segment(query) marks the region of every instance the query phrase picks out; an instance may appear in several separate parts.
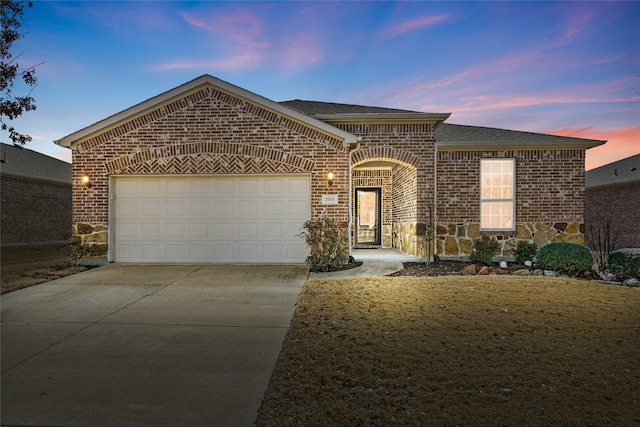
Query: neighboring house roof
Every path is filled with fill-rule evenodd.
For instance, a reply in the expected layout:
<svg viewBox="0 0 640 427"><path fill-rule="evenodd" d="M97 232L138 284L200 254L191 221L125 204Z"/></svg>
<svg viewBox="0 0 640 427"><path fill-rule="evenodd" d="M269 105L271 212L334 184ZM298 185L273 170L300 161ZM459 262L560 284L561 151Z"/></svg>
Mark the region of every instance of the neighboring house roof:
<svg viewBox="0 0 640 427"><path fill-rule="evenodd" d="M280 102L280 104L292 109L299 111L307 115L331 124L343 123L382 122L435 122L436 126L440 124L450 116L450 113L429 113L398 109L370 106L313 101L301 100L293 100Z"/></svg>
<svg viewBox="0 0 640 427"><path fill-rule="evenodd" d="M0 143L0 173L17 177L35 179L63 183L71 183L72 179L72 165L68 163L48 156L23 147L2 143Z"/></svg>
<svg viewBox="0 0 640 427"><path fill-rule="evenodd" d="M612 186L617 186L635 183L640 183L640 153L615 162L587 171L585 175L585 185L587 189L593 189Z"/></svg>
<svg viewBox="0 0 640 427"><path fill-rule="evenodd" d="M71 148L83 141L121 124L159 108L175 100L208 86L212 86L222 91L244 100L261 106L278 114L315 129L325 134L343 140L345 144L356 144L359 137L331 126L324 122L289 108L249 91L209 75L206 74L109 117L54 142L59 145L67 148Z"/></svg>
<svg viewBox="0 0 640 427"><path fill-rule="evenodd" d="M587 149L604 144L606 141L561 136L538 133L510 130L495 128L444 123L436 129L435 134L436 146L444 148L457 148L461 147L476 148L496 148L500 149L511 148L560 148Z"/></svg>

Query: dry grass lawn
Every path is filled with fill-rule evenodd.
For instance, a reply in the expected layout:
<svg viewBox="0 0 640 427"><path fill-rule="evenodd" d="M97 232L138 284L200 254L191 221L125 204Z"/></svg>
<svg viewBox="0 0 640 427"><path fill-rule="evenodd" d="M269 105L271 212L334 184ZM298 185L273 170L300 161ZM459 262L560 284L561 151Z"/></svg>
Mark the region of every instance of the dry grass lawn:
<svg viewBox="0 0 640 427"><path fill-rule="evenodd" d="M258 415L257 426L356 426L360 425L481 426L489 425L582 426L640 426L640 289L572 279L536 277L458 277L421 278L394 277L334 280L310 280L306 284Z"/></svg>

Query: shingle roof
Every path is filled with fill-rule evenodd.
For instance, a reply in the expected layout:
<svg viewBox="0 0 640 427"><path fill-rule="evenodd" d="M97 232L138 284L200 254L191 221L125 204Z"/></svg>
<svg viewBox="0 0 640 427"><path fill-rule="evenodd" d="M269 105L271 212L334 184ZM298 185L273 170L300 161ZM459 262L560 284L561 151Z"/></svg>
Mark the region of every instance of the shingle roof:
<svg viewBox="0 0 640 427"><path fill-rule="evenodd" d="M586 188L593 188L616 185L620 185L640 182L640 154L637 154L599 167L585 172L585 184Z"/></svg>
<svg viewBox="0 0 640 427"><path fill-rule="evenodd" d="M325 102L302 100L297 99L293 100L278 102L282 105L310 116L334 114L391 114L395 113L402 114L410 113L425 114L416 111L379 107Z"/></svg>
<svg viewBox="0 0 640 427"><path fill-rule="evenodd" d="M435 138L436 142L453 144L458 143L476 143L479 145L487 145L484 143L513 144L552 144L562 145L566 144L595 146L603 144L605 141L587 139L520 131L486 127L443 123L435 130Z"/></svg>

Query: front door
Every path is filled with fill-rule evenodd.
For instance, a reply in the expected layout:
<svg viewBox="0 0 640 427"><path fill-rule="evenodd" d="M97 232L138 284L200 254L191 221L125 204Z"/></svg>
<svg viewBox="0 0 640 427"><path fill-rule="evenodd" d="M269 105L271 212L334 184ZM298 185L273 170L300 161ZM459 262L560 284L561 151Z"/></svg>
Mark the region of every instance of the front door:
<svg viewBox="0 0 640 427"><path fill-rule="evenodd" d="M356 188L356 247L373 247L381 245L381 188Z"/></svg>

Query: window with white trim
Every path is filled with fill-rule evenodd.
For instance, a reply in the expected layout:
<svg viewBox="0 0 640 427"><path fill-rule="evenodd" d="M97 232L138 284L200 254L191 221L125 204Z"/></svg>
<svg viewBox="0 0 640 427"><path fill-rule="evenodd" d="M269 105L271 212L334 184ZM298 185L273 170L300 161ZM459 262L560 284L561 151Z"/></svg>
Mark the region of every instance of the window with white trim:
<svg viewBox="0 0 640 427"><path fill-rule="evenodd" d="M506 231L515 229L515 159L482 159L480 166L480 189L481 229L487 231Z"/></svg>

